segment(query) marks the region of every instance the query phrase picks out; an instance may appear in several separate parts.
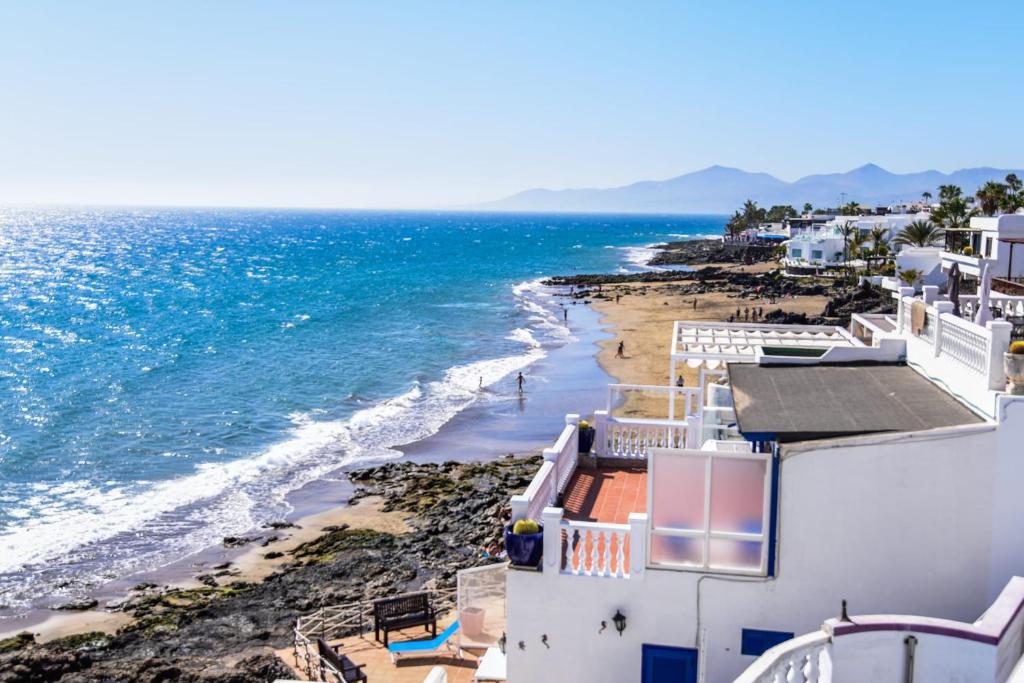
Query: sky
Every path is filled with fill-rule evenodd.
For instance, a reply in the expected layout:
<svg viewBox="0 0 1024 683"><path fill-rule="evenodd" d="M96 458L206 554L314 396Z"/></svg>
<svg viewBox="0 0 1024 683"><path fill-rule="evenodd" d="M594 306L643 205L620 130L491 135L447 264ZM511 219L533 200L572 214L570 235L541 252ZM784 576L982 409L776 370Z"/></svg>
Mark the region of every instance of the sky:
<svg viewBox="0 0 1024 683"><path fill-rule="evenodd" d="M811 173L844 171L871 161L895 172L980 166L1024 167L1024 59L1017 30L1024 19L1023 2L784 2L568 3L370 2L57 2L0 2L0 203L400 208L457 206L495 199L529 188L610 187L645 179L662 179L716 164L767 172L789 181Z"/></svg>

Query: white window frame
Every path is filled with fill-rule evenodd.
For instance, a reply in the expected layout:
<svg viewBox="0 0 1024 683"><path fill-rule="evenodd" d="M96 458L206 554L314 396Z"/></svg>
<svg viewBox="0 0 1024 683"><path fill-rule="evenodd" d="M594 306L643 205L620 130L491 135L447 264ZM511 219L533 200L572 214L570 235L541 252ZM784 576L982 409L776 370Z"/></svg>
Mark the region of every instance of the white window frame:
<svg viewBox="0 0 1024 683"><path fill-rule="evenodd" d="M770 453L742 452L658 448L650 450L647 462L648 471L647 510L649 520L646 564L648 568L707 573L766 576L768 568L771 515L772 457ZM717 460L757 460L765 463L765 477L763 494L762 529L761 534L738 532L712 531L710 527L711 497L711 478L713 462ZM681 529L655 526L654 505L654 482L657 475L656 463L660 457L670 457L674 456L697 457L704 458L704 510L703 529ZM761 542L760 566L756 569L742 569L712 566L709 561L711 539L722 539ZM703 551L702 564L653 562L653 540L655 536L698 538L703 539Z"/></svg>

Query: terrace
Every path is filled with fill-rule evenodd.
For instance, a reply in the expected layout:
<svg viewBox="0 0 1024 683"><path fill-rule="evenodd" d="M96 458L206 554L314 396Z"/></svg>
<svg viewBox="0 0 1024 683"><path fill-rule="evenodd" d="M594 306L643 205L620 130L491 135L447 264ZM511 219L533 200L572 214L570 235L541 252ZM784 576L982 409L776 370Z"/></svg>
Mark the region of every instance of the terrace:
<svg viewBox="0 0 1024 683"><path fill-rule="evenodd" d="M771 480L770 453L742 438L737 428L730 389L725 382L726 362L753 362L767 358L816 359L845 348L847 355L872 350L845 330L824 326L787 326L705 323L676 323L671 369L675 377L677 364L688 369L692 387L610 384L605 408L594 412L594 444L580 453L579 415L567 415L564 429L552 447L544 450L544 463L525 492L511 499L512 519L532 518L544 524L544 570L575 575L629 578L649 567L762 575L768 570L768 514Z"/></svg>
<svg viewBox="0 0 1024 683"><path fill-rule="evenodd" d="M444 671L448 683L462 683L505 680L504 636L506 629L506 563L476 567L459 571L455 589L426 589L422 592L394 598L428 596L431 605L438 613L437 629L438 637L434 638L421 626L390 631L390 648L374 637L374 609L372 601L360 601L342 605L326 606L295 621L293 647L277 652L280 659L291 664L297 679L341 683L351 679L320 654L319 641L339 650L352 664L359 665L369 681L422 683L438 667Z"/></svg>

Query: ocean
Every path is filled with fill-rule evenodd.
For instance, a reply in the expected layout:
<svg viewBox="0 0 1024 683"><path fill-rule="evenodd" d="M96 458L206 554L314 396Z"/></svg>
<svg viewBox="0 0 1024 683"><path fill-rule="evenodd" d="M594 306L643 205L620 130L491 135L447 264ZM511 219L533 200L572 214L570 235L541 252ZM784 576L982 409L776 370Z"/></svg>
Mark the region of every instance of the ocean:
<svg viewBox="0 0 1024 683"><path fill-rule="evenodd" d="M82 208L0 209L0 608L8 614L86 592L101 583L161 565L290 513L288 494L342 467L403 457L396 447L429 438L460 413L505 407L516 400L514 376L558 349L581 341L540 279L554 274L642 270L654 242L721 234L724 216L619 216L382 212Z"/></svg>

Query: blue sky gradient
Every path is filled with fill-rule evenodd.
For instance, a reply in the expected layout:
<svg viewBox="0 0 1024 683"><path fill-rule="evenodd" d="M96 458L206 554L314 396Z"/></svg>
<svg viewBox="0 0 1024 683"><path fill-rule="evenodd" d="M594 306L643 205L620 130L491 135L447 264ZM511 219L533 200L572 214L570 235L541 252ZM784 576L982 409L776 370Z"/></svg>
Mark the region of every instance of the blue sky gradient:
<svg viewBox="0 0 1024 683"><path fill-rule="evenodd" d="M896 172L976 166L1024 166L1024 65L1016 32L1024 17L1024 3L899 2L683 3L401 3L281 2L40 2L3 3L0 15L0 202L361 207L446 206L492 199L531 187L609 186L668 177L717 163L771 173L789 181L809 173L841 171L872 161Z"/></svg>

